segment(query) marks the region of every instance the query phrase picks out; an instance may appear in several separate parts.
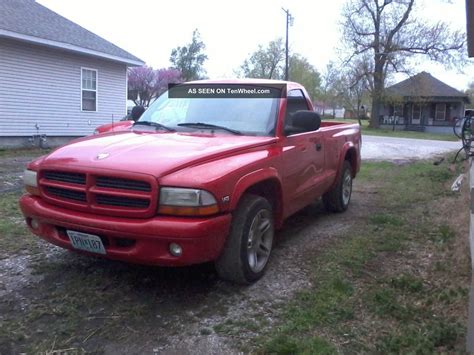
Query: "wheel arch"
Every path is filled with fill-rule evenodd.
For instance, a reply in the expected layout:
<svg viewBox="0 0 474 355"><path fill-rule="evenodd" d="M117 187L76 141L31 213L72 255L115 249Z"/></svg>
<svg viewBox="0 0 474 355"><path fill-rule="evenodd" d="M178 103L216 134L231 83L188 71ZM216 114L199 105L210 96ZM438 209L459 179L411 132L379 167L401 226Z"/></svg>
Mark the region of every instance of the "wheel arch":
<svg viewBox="0 0 474 355"><path fill-rule="evenodd" d="M348 161L351 165L352 171L352 176L353 178L357 175L359 162L357 151L355 147L356 146L349 146L345 151L344 155L344 159L340 162L341 168L344 161Z"/></svg>
<svg viewBox="0 0 474 355"><path fill-rule="evenodd" d="M283 193L281 180L275 168L270 168L268 169L262 169L246 175L238 181L232 195L230 209L234 211L237 207L242 196L247 193L257 195L263 197L269 201L273 209L275 227L280 228L283 223Z"/></svg>

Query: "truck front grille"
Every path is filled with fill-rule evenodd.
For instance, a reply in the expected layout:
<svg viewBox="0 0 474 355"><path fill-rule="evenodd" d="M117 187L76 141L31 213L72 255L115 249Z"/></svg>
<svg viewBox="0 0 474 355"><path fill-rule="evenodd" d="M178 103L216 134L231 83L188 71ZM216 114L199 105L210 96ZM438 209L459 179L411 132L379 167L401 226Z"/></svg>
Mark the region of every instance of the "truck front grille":
<svg viewBox="0 0 474 355"><path fill-rule="evenodd" d="M116 206L136 208L147 208L149 205L149 200L143 199L132 198L124 197L120 197L104 195L96 195L96 200L99 205L105 205Z"/></svg>
<svg viewBox="0 0 474 355"><path fill-rule="evenodd" d="M42 195L48 202L72 209L99 214L145 218L153 216L157 210L158 189L155 178L149 176L134 174L134 178L129 178L129 173L118 173L111 176L100 173L91 173L79 171L64 171L48 169L39 172L39 184Z"/></svg>
<svg viewBox="0 0 474 355"><path fill-rule="evenodd" d="M85 185L86 181L86 176L85 174L77 173L61 172L55 171L44 171L43 174L44 178L49 180L68 183L76 184L81 185Z"/></svg>
<svg viewBox="0 0 474 355"><path fill-rule="evenodd" d="M82 202L86 202L86 196L85 192L70 190L63 188L59 188L55 187L47 186L46 191L50 194L56 197L68 200L78 201Z"/></svg>
<svg viewBox="0 0 474 355"><path fill-rule="evenodd" d="M100 187L112 188L128 190L142 191L147 192L151 191L151 187L148 182L126 179L117 178L104 176L98 176L96 179L96 185Z"/></svg>

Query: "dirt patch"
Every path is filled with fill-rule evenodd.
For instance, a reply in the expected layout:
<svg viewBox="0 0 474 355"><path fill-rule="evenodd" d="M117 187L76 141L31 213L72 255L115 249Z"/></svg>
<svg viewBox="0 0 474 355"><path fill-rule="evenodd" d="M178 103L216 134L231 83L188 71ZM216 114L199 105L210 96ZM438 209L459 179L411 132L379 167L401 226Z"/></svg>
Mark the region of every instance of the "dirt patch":
<svg viewBox="0 0 474 355"><path fill-rule="evenodd" d="M5 193L17 191L21 190L23 187L22 176L27 164L37 157L46 152L39 150L33 150L29 151L26 151L26 154L17 156L8 156L0 157L0 194Z"/></svg>

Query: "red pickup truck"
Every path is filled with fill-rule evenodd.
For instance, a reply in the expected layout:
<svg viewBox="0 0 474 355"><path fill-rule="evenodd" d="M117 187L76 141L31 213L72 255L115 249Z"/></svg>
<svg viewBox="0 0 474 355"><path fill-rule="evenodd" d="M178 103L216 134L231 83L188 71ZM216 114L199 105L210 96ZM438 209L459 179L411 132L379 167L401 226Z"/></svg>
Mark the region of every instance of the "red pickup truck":
<svg viewBox="0 0 474 355"><path fill-rule="evenodd" d="M58 246L85 253L136 263L167 266L180 266L213 261L221 278L242 283L251 283L263 275L272 250L275 230L281 228L285 219L322 196L328 210L341 212L347 209L351 198L352 182L360 167L361 132L358 125L335 122L322 122L315 112L305 89L298 83L266 80L235 80L231 81L201 81L182 85L241 85L263 88L277 84L285 88L281 97L225 97L184 97L172 98L166 91L129 130L95 135L76 140L30 163L24 175L26 193L19 201L28 226L34 234Z"/></svg>

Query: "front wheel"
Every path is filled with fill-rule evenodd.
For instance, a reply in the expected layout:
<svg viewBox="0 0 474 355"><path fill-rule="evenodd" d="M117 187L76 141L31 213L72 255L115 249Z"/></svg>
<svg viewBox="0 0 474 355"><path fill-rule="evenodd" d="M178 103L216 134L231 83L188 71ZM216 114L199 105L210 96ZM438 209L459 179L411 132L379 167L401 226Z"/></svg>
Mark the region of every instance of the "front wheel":
<svg viewBox="0 0 474 355"><path fill-rule="evenodd" d="M323 195L323 201L325 206L328 211L335 212L344 212L348 208L350 201L352 193L352 169L351 165L349 161L345 160L343 164L341 174L338 181L334 187L329 191Z"/></svg>
<svg viewBox="0 0 474 355"><path fill-rule="evenodd" d="M274 228L273 214L271 204L264 198L256 195L246 194L242 198L234 214L230 233L225 244L223 251L216 262L216 269L220 277L227 280L239 283L247 284L257 280L264 274L270 255L273 246Z"/></svg>

